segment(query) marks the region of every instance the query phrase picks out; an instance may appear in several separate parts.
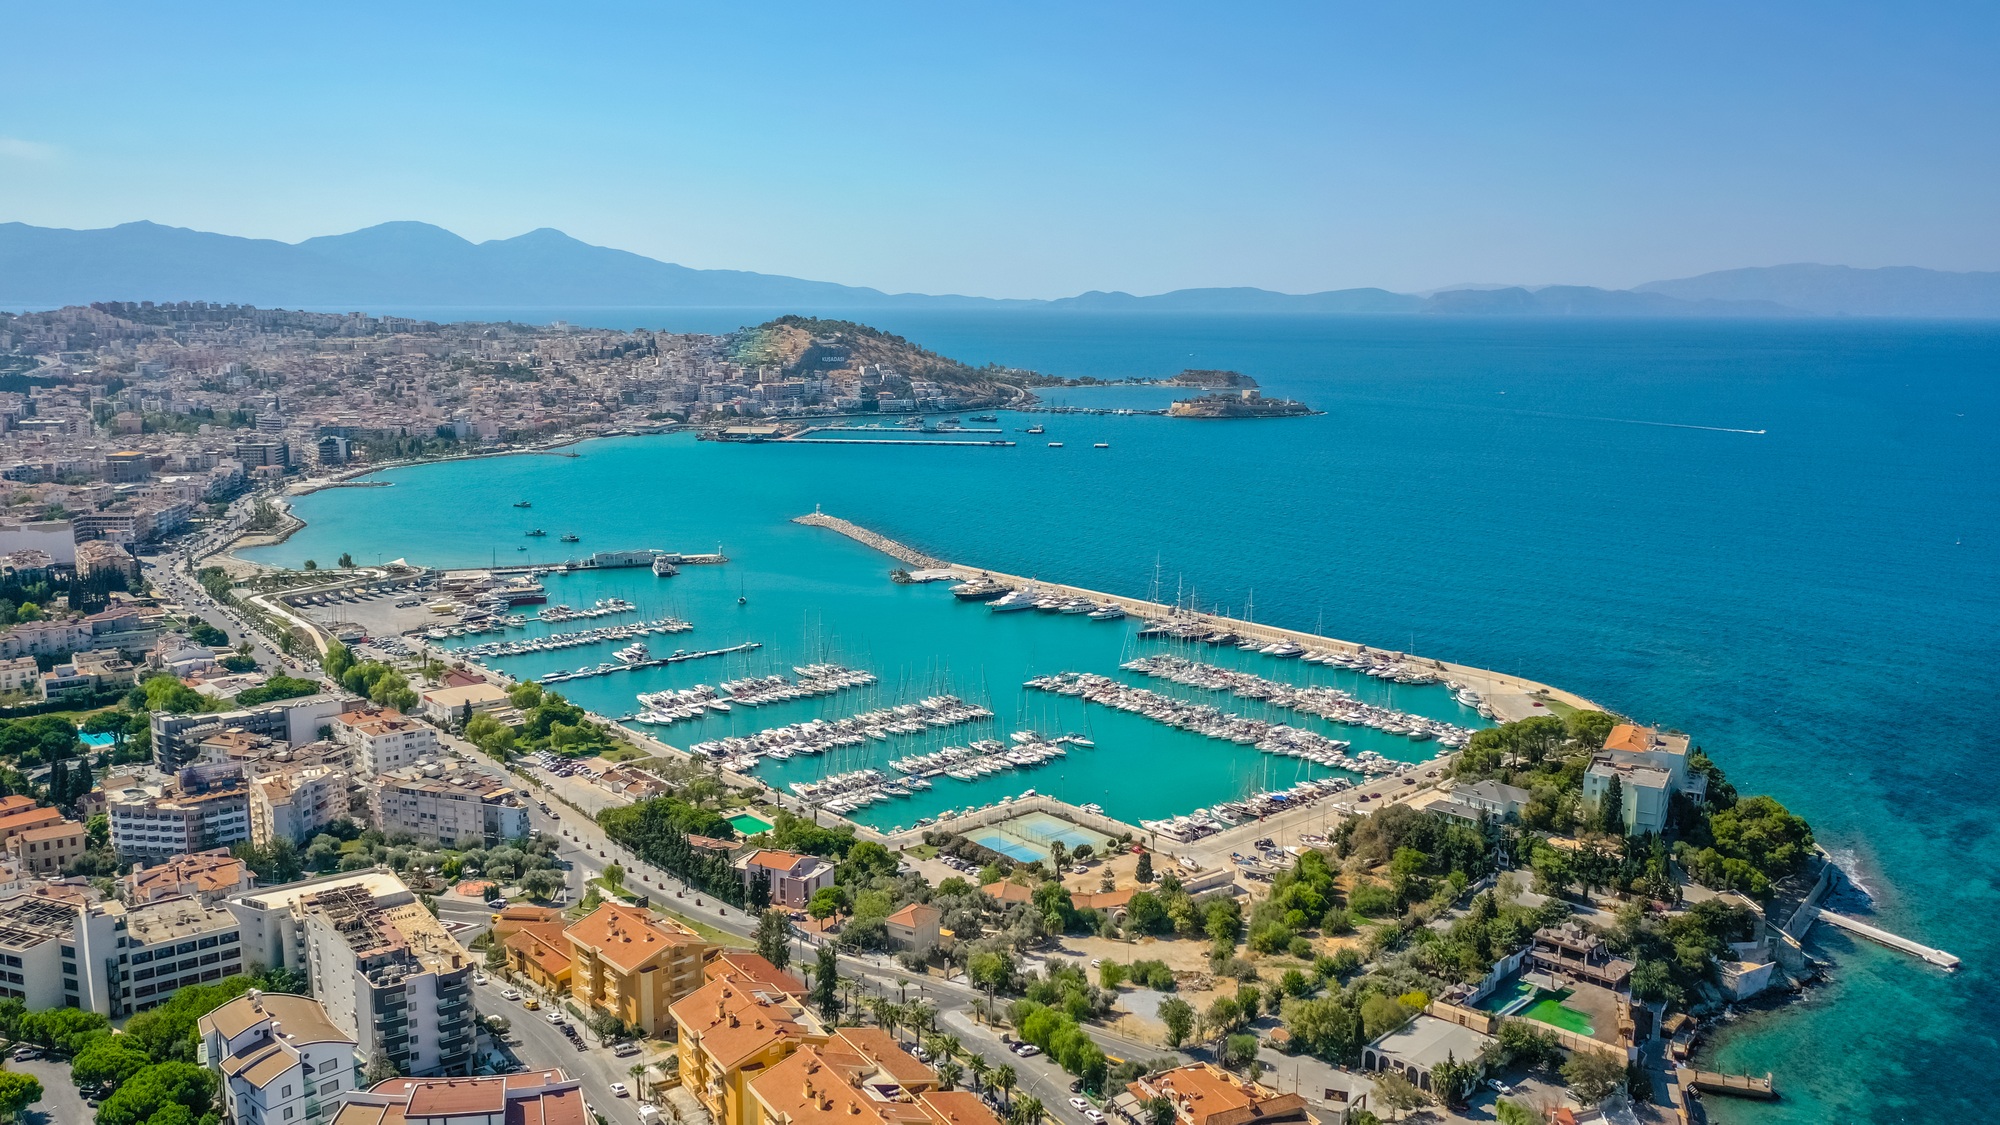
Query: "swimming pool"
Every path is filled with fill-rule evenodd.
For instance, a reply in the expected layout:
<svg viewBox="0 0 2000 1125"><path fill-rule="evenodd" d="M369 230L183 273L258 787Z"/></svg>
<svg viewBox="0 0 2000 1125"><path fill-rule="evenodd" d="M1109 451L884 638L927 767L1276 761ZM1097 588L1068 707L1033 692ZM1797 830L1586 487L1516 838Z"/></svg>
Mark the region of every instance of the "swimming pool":
<svg viewBox="0 0 2000 1125"><path fill-rule="evenodd" d="M729 818L729 823L740 833L746 836L752 836L769 830L773 827L771 823L755 815L744 813Z"/></svg>
<svg viewBox="0 0 2000 1125"><path fill-rule="evenodd" d="M1539 987L1522 978L1514 978L1478 1004L1480 1009L1506 1016L1518 1016L1534 1020L1584 1036L1594 1036L1594 1024L1588 1015L1562 1003L1573 993L1568 989L1553 991Z"/></svg>

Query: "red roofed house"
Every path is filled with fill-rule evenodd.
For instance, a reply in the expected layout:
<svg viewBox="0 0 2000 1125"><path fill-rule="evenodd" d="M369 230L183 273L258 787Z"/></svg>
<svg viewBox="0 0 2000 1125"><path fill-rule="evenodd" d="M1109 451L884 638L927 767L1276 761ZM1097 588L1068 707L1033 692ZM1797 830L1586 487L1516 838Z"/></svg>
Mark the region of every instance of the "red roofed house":
<svg viewBox="0 0 2000 1125"><path fill-rule="evenodd" d="M911 903L886 918L887 935L891 943L902 949L918 951L931 950L939 945L942 911L928 904Z"/></svg>
<svg viewBox="0 0 2000 1125"><path fill-rule="evenodd" d="M759 876L768 880L771 904L802 910L817 890L834 884L834 865L816 856L761 848L736 861L735 865L741 874L746 887L750 887Z"/></svg>

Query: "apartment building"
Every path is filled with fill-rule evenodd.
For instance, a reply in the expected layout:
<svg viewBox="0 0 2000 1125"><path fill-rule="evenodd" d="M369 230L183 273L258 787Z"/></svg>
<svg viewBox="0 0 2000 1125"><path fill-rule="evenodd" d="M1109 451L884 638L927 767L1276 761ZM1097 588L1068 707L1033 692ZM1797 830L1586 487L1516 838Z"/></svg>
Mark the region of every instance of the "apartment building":
<svg viewBox="0 0 2000 1125"><path fill-rule="evenodd" d="M352 749L358 769L363 775L374 776L409 767L438 755L439 745L435 728L392 710L357 712L330 720L333 740Z"/></svg>
<svg viewBox="0 0 2000 1125"><path fill-rule="evenodd" d="M232 1125L321 1125L338 1113L346 1098L359 1089L361 1060L356 1056L356 1042L332 1022L322 1005L307 997L250 991L201 1017L197 1027L199 1061L218 1073L224 1121Z"/></svg>
<svg viewBox="0 0 2000 1125"><path fill-rule="evenodd" d="M170 773L195 760L202 742L221 732L234 730L247 731L297 748L312 742L347 709L365 706L365 702L347 695L329 693L269 703L244 710L183 715L155 712L151 717L151 739L156 767Z"/></svg>
<svg viewBox="0 0 2000 1125"><path fill-rule="evenodd" d="M174 857L165 863L130 872L121 879L121 897L129 904L141 904L171 897L191 896L212 902L255 887L257 878L242 861L234 857L226 847Z"/></svg>
<svg viewBox="0 0 2000 1125"><path fill-rule="evenodd" d="M759 1125L998 1125L998 1120L975 1093L940 1091L936 1073L903 1051L889 1035L876 1028L839 1028L826 1042L803 1045L750 1083Z"/></svg>
<svg viewBox="0 0 2000 1125"><path fill-rule="evenodd" d="M571 948L570 993L580 1005L605 1011L657 1038L663 1036L671 1025L671 1005L706 985L702 964L715 948L688 928L639 908L608 901L564 931Z"/></svg>
<svg viewBox="0 0 2000 1125"><path fill-rule="evenodd" d="M370 795L374 825L387 836L408 835L429 846L449 847L471 840L486 848L528 836L527 806L518 791L482 773L466 770L448 770L433 760L383 773Z"/></svg>
<svg viewBox="0 0 2000 1125"><path fill-rule="evenodd" d="M710 983L671 1006L671 1013L676 1027L680 1084L702 1104L717 1125L759 1125L759 1111L749 1088L750 1082L809 1042L825 1040L827 1032L816 1016L794 997L727 977Z"/></svg>
<svg viewBox="0 0 2000 1125"><path fill-rule="evenodd" d="M0 631L0 658L16 658L24 656L57 656L91 647L92 635L91 626L79 617L18 623Z"/></svg>
<svg viewBox="0 0 2000 1125"><path fill-rule="evenodd" d="M36 692L40 676L39 665L33 656L21 656L9 659L0 659L0 693L15 694L32 694Z"/></svg>
<svg viewBox="0 0 2000 1125"><path fill-rule="evenodd" d="M74 821L60 820L55 823L28 829L13 836L5 842L7 851L17 862L17 871L43 878L56 878L86 850L86 830L84 825Z"/></svg>
<svg viewBox="0 0 2000 1125"><path fill-rule="evenodd" d="M1285 1093L1235 1075L1211 1063L1194 1063L1132 1081L1127 1091L1141 1102L1162 1097L1173 1106L1177 1125L1242 1125L1251 1121L1273 1125L1317 1125L1318 1119L1307 1110L1304 1098L1298 1093Z"/></svg>
<svg viewBox="0 0 2000 1125"><path fill-rule="evenodd" d="M243 969L240 930L232 913L191 898L174 898L128 908L116 902L91 903L82 894L66 895L46 891L17 896L0 903L0 996L22 998L30 1012L63 1006L98 1012L115 1019L158 1005L186 985L217 980Z"/></svg>
<svg viewBox="0 0 2000 1125"><path fill-rule="evenodd" d="M257 847L266 847L280 839L302 845L327 825L349 816L348 774L326 764L292 766L254 779L249 786L250 840Z"/></svg>
<svg viewBox="0 0 2000 1125"><path fill-rule="evenodd" d="M250 840L249 789L240 764L224 763L183 768L170 780L156 783L127 777L117 790L106 789L106 806L112 847L122 862L160 863L185 854Z"/></svg>
<svg viewBox="0 0 2000 1125"><path fill-rule="evenodd" d="M559 1069L494 1076L444 1079L394 1078L349 1096L331 1125L587 1125L602 1118L589 1107L578 1082Z"/></svg>
<svg viewBox="0 0 2000 1125"><path fill-rule="evenodd" d="M242 916L252 946L266 952L274 945L301 953L314 989L334 1023L351 1034L363 1059L381 1050L402 1073L424 1075L467 1074L471 1069L475 1020L469 995L474 959L392 874L378 871L351 877L315 880L229 900ZM298 964L302 961L266 957L265 964Z"/></svg>

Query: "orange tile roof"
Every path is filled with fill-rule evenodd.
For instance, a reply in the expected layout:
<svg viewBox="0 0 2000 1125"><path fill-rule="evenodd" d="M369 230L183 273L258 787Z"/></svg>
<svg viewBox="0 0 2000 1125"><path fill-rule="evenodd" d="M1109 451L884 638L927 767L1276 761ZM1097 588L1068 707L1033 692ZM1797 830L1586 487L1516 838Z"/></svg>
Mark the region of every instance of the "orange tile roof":
<svg viewBox="0 0 2000 1125"><path fill-rule="evenodd" d="M1142 1100L1158 1095L1174 1101L1191 1125L1238 1125L1266 1119L1309 1119L1302 1096L1295 1093L1283 1093L1238 1078L1211 1064L1195 1063L1134 1081L1127 1088Z"/></svg>
<svg viewBox="0 0 2000 1125"><path fill-rule="evenodd" d="M53 807L39 807L0 816L0 836L10 835L62 819L61 813Z"/></svg>
<svg viewBox="0 0 2000 1125"><path fill-rule="evenodd" d="M726 1071L774 1044L788 1039L803 1043L807 1029L781 1002L781 995L725 978L713 981L669 1007L677 1022L689 1033L699 1039L700 1048Z"/></svg>
<svg viewBox="0 0 2000 1125"><path fill-rule="evenodd" d="M725 949L703 967L705 976L710 981L726 978L732 978L749 985L765 987L792 995L802 995L808 990L802 979L778 967L760 954Z"/></svg>
<svg viewBox="0 0 2000 1125"><path fill-rule="evenodd" d="M1653 733L1651 729L1628 723L1623 723L1615 726L1605 740L1604 749L1628 752L1642 752L1651 748Z"/></svg>
<svg viewBox="0 0 2000 1125"><path fill-rule="evenodd" d="M664 951L706 944L698 935L673 927L646 910L606 901L589 915L569 927L566 932L570 942L593 949L601 957L624 970L634 970Z"/></svg>
<svg viewBox="0 0 2000 1125"><path fill-rule="evenodd" d="M0 797L0 817L8 816L35 807L35 800L25 795L14 794Z"/></svg>
<svg viewBox="0 0 2000 1125"><path fill-rule="evenodd" d="M1002 903L1028 902L1032 901L1032 890L1020 884L1006 881L999 881L984 885L980 889L986 894Z"/></svg>
<svg viewBox="0 0 2000 1125"><path fill-rule="evenodd" d="M922 919L936 921L942 918L942 911L927 904L913 902L885 918L887 922L913 928L926 924Z"/></svg>
<svg viewBox="0 0 2000 1125"><path fill-rule="evenodd" d="M919 1095L919 1101L926 1109L930 1118L942 1125L1000 1125L999 1119L976 1094L966 1091L931 1091Z"/></svg>
<svg viewBox="0 0 2000 1125"><path fill-rule="evenodd" d="M760 849L748 857L746 861L749 865L762 867L772 870L788 872L795 868L801 860L810 858L798 853L769 849Z"/></svg>
<svg viewBox="0 0 2000 1125"><path fill-rule="evenodd" d="M907 1088L916 1089L927 1088L937 1081L932 1070L903 1050L895 1038L879 1027L841 1027L836 1029L835 1042L871 1062Z"/></svg>
<svg viewBox="0 0 2000 1125"><path fill-rule="evenodd" d="M565 927L559 923L531 922L521 924L504 939L506 948L517 950L534 962L545 973L551 976L559 976L570 971L573 965L572 946L567 939Z"/></svg>
<svg viewBox="0 0 2000 1125"><path fill-rule="evenodd" d="M126 876L126 887L142 900L178 892L182 886L192 885L198 893L217 894L245 886L247 869L241 860L232 856L227 848L217 848L178 856L163 864Z"/></svg>

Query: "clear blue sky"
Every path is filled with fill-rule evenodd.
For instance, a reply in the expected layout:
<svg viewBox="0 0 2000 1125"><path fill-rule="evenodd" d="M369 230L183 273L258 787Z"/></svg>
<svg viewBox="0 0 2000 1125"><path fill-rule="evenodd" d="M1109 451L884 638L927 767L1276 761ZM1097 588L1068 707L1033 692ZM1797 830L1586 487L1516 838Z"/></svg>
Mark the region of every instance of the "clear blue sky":
<svg viewBox="0 0 2000 1125"><path fill-rule="evenodd" d="M743 268L898 290L1024 296L1238 284L1303 291L1367 284L1412 290L1463 282L1630 284L1718 268L1797 261L1996 270L2000 256L2000 6L1985 4L1442 3L1413 4L1165 4L457 5L11 5L0 67L0 220L89 228L138 219L290 241L394 219L428 220L480 241L544 227L693 266Z"/></svg>

